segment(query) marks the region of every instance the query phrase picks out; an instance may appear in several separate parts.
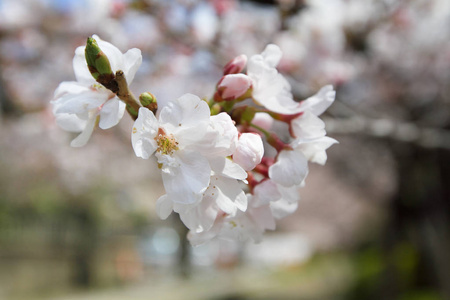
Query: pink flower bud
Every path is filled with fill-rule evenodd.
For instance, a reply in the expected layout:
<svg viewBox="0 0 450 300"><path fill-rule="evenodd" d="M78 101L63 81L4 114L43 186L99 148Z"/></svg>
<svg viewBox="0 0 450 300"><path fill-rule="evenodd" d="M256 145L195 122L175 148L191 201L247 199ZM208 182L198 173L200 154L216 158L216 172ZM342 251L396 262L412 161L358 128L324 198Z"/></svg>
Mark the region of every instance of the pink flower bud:
<svg viewBox="0 0 450 300"><path fill-rule="evenodd" d="M238 144L236 150L233 155L234 162L238 164L247 171L254 169L261 161L264 154L264 149L261 137L257 134L253 133L244 133L239 136Z"/></svg>
<svg viewBox="0 0 450 300"><path fill-rule="evenodd" d="M232 74L236 74L241 72L244 68L247 62L247 56L243 54L236 57L227 63L224 68L224 75Z"/></svg>
<svg viewBox="0 0 450 300"><path fill-rule="evenodd" d="M258 126L266 130L271 130L274 120L269 114L260 112L258 113L256 113L252 121L253 124Z"/></svg>
<svg viewBox="0 0 450 300"><path fill-rule="evenodd" d="M217 88L217 93L220 98L225 101L231 101L236 99L245 94L251 86L252 82L250 78L246 75L242 74L231 74L223 77L219 82Z"/></svg>

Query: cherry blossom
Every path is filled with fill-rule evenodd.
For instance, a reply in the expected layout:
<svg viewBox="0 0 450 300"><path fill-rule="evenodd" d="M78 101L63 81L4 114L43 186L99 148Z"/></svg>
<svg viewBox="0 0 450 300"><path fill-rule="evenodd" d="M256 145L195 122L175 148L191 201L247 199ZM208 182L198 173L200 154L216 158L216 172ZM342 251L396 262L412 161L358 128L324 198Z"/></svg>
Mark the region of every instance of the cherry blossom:
<svg viewBox="0 0 450 300"><path fill-rule="evenodd" d="M57 124L64 130L75 132L82 132L70 144L74 147L80 147L85 145L89 139L98 120L98 126L102 129L107 129L117 125L124 113L125 109L125 104L121 102L117 96L96 81L89 72L85 58L85 46L81 46L76 49L73 61L73 66L76 78L76 81L62 82L55 91L53 103L53 112L55 116ZM122 69L129 85L133 80L136 72L142 61L141 51L135 48L129 50L124 54L116 47L94 35L93 37L97 42L99 46L109 59L113 72L114 72Z"/></svg>

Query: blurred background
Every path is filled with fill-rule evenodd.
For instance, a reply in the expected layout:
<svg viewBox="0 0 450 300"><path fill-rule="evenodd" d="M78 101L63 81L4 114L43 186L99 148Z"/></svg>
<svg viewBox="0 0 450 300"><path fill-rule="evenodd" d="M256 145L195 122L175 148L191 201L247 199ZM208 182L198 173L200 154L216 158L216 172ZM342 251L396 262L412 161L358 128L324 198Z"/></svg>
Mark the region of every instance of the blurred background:
<svg viewBox="0 0 450 300"><path fill-rule="evenodd" d="M110 299L282 300L347 299L450 300L450 2L446 0L208 0L0 0L0 299ZM143 63L131 87L136 95L149 90L159 99L173 99L187 92L210 98L225 63L236 55L260 53L268 43L277 43L285 53L278 69L289 79L297 100L304 99L326 84L333 84L337 90L337 100L323 117L327 125L328 135L341 141L328 151L329 159L325 167L313 165L305 187L299 190L302 198L297 212L279 222L276 231L267 233L264 241L258 245L215 241L193 249L186 241L186 230L175 215L164 221L159 220L154 211L155 201L164 192L152 162L136 158L130 144L131 119L126 116L117 127L107 130L96 130L87 146L76 150L68 145L74 136L56 127L49 104L60 81L74 80L72 61L75 49L94 33L125 51L133 46L142 49Z"/></svg>

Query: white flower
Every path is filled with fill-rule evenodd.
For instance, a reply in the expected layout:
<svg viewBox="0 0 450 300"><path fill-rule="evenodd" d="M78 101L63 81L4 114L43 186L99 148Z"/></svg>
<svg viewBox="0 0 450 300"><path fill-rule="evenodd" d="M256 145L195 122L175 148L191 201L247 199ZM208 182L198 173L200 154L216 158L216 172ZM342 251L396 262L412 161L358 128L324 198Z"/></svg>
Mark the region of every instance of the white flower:
<svg viewBox="0 0 450 300"><path fill-rule="evenodd" d="M211 166L200 146L204 141L210 121L210 111L208 105L195 95L187 94L174 101L169 103L161 109L158 120L150 110L144 108L140 108L138 117L133 127L132 136L132 143L135 154L139 157L146 159L155 154L162 173L162 178L167 195L173 202L193 204L200 200L210 182Z"/></svg>
<svg viewBox="0 0 450 300"><path fill-rule="evenodd" d="M200 232L209 230L212 226L218 214L222 212L231 215L235 215L238 211L245 211L247 208L247 197L242 189L239 181L245 179L247 175L245 171L229 159L224 158L222 159L217 159L213 162L212 167L213 171L210 180L210 184L202 195L201 201L192 204L178 203L174 201L168 196L164 195L157 200L157 213L163 220L170 214L172 210L178 213L184 224L193 232Z"/></svg>
<svg viewBox="0 0 450 300"><path fill-rule="evenodd" d="M255 242L261 242L264 231L267 230L275 230L275 220L269 205L257 207L249 206L245 212L237 211L236 215L229 215L225 213L219 213L213 225L209 230L199 232L189 231L188 238L193 246L197 246L216 238L220 239L244 241L251 240ZM247 195L249 203L251 203L252 195Z"/></svg>
<svg viewBox="0 0 450 300"><path fill-rule="evenodd" d="M253 86L252 96L255 101L259 104L274 112L285 114L292 114L297 113L300 108L300 104L293 100L293 96L291 92L291 86L283 76L279 74L276 68L281 58L282 54L280 48L273 44L269 44L260 55L253 55L249 60L247 70L247 74L253 80L252 88Z"/></svg>
<svg viewBox="0 0 450 300"><path fill-rule="evenodd" d="M239 138L236 150L233 154L233 160L241 166L247 171L249 171L255 168L255 166L259 164L264 154L264 149L263 145L262 140L259 134L253 133L242 133Z"/></svg>
<svg viewBox="0 0 450 300"><path fill-rule="evenodd" d="M281 59L282 53L279 47L273 44L269 44L261 54L252 56L249 60L247 73L253 82L252 86L253 90L252 95L253 99L259 104L276 113L291 115L303 112L307 110L312 111L315 115L319 115L329 107L334 100L335 92L331 86L325 86L316 94L305 100L297 103L293 98L289 82L277 71L276 67Z"/></svg>
<svg viewBox="0 0 450 300"><path fill-rule="evenodd" d="M325 164L327 158L326 151L330 146L338 142L334 139L326 136L325 123L315 114L323 112L323 107L329 104L325 96L322 101L313 100L314 104L309 107L313 110L308 110L298 117L291 121L291 125L292 131L296 138L290 145L297 151L299 151L305 156L307 160L323 165Z"/></svg>
<svg viewBox="0 0 450 300"><path fill-rule="evenodd" d="M76 49L73 64L75 75L77 81L66 82L62 82L54 93L53 110L57 124L65 130L75 132L81 132L81 134L71 142L71 146L78 147L85 145L89 139L98 119L98 124L101 129L107 129L116 125L120 120L124 114L125 106L114 94L104 87L96 82L90 73L85 58L85 46L81 46ZM141 51L138 49L130 49L124 55L113 45L100 39L97 35L92 36L97 42L99 46L109 59L113 73L122 69L129 85L132 81L136 72L142 61Z"/></svg>

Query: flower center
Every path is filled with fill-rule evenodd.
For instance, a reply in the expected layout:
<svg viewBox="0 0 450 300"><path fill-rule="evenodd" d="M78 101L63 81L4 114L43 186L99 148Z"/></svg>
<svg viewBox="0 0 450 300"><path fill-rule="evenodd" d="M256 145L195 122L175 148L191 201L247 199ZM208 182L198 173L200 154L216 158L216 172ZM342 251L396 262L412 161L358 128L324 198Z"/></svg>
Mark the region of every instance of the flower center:
<svg viewBox="0 0 450 300"><path fill-rule="evenodd" d="M156 144L157 142L157 147L156 151L164 155L169 155L173 154L173 152L179 149L178 147L178 143L172 134L168 135L167 136L163 129L159 128L157 136L155 138Z"/></svg>

